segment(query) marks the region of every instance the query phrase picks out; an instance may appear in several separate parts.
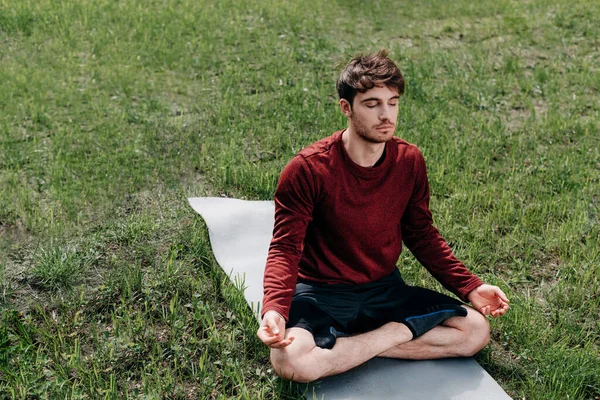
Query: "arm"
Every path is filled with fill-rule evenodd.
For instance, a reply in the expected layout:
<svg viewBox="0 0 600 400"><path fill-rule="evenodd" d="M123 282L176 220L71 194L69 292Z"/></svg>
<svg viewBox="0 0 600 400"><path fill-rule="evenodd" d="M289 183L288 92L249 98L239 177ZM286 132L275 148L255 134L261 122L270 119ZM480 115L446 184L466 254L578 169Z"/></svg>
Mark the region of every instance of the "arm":
<svg viewBox="0 0 600 400"><path fill-rule="evenodd" d="M414 172L416 179L414 190L402 220L402 226L403 240L421 264L423 264L442 285L459 296L462 300L469 301L480 313L494 317L502 316L509 308L509 300L502 290L496 286L485 284L476 276L469 272L467 268L456 258L447 244L433 224L432 216L429 207L429 188L424 159L419 151L416 159Z"/></svg>
<svg viewBox="0 0 600 400"><path fill-rule="evenodd" d="M295 156L282 172L275 195L275 224L266 264L263 286L264 290L262 317L262 323L257 334L263 342L271 347L286 347L292 340L284 340L285 328L285 322L289 316L289 310L296 284L298 272L298 264L304 245L304 239L308 225L312 218L313 205L316 191L312 174L310 168L302 156Z"/></svg>
<svg viewBox="0 0 600 400"><path fill-rule="evenodd" d="M415 182L412 195L402 218L401 224L403 241L420 263L425 266L428 270L444 287L457 295L464 301L468 301L468 294L484 283L467 269L454 255L452 251L433 224L433 220L429 205L430 194L424 158L420 152L416 149L414 168Z"/></svg>

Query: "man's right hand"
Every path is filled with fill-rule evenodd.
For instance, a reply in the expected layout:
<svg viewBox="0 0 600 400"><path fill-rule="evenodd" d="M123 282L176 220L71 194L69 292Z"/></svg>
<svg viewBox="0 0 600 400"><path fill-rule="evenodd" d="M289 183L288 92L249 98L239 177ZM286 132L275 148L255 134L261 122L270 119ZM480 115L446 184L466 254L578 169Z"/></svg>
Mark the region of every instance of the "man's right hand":
<svg viewBox="0 0 600 400"><path fill-rule="evenodd" d="M291 344L294 339L294 337L285 338L285 320L278 312L271 310L265 313L260 326L258 330L257 335L263 343L272 348L284 348Z"/></svg>

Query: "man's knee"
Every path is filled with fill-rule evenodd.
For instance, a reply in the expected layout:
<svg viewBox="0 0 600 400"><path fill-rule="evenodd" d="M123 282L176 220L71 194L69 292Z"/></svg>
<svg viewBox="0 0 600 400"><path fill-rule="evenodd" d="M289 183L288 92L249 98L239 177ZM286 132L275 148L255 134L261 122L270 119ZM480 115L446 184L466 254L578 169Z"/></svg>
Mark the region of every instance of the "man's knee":
<svg viewBox="0 0 600 400"><path fill-rule="evenodd" d="M295 340L287 347L280 349L271 349L270 359L275 372L279 376L284 379L299 382L309 382L317 380L321 377L321 368L312 361L315 358L310 355L314 351L322 351L322 349L315 348L315 344L312 335L307 330L292 327L290 331L286 332L286 336L294 336Z"/></svg>
<svg viewBox="0 0 600 400"><path fill-rule="evenodd" d="M463 347L464 356L473 356L487 345L490 339L490 327L489 323L485 317L477 311L470 309L467 318L467 323L464 330L465 336Z"/></svg>
<svg viewBox="0 0 600 400"><path fill-rule="evenodd" d="M306 355L295 355L280 349L271 349L271 363L276 374L283 379L301 383L311 382L319 379L318 369L314 366L310 366L306 361Z"/></svg>

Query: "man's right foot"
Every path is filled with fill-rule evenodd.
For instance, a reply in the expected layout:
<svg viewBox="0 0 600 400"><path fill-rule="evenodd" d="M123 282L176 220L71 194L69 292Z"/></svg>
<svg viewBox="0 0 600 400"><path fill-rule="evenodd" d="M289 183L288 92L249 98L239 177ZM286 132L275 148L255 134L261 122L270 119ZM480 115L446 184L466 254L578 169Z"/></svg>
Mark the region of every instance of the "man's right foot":
<svg viewBox="0 0 600 400"><path fill-rule="evenodd" d="M466 308L455 304L442 304L440 305L432 306L418 313L407 316L404 320L399 322L403 323L410 329L413 334L413 339L422 335L437 326L444 321L453 317L464 317L468 314Z"/></svg>

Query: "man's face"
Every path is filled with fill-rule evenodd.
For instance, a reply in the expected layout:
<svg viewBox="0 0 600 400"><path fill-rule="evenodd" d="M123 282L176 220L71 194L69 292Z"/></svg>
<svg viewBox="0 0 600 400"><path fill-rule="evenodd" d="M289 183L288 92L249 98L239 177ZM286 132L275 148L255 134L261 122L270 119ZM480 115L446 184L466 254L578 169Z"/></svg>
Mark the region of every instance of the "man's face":
<svg viewBox="0 0 600 400"><path fill-rule="evenodd" d="M353 130L362 138L366 141L373 143L382 143L392 139L395 130L398 113L398 103L399 95L397 91L386 86L382 87L374 87L364 93L356 93L351 108L348 101L342 100L341 104L342 110L349 119Z"/></svg>

